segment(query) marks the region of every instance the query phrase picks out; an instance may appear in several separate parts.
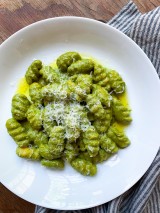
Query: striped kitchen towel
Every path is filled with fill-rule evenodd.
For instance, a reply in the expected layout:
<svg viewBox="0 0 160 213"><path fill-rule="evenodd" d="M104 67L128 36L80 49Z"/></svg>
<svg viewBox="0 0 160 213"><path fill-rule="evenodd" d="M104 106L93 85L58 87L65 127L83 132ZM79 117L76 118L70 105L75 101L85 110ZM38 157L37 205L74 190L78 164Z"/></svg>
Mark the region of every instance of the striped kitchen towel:
<svg viewBox="0 0 160 213"><path fill-rule="evenodd" d="M67 211L55 210L47 209L36 205L35 213L62 213L66 212L69 213L73 212L78 213L160 213L160 149L151 166L142 178L129 190L117 198L103 205L88 209L75 211ZM138 10L135 4L130 1L116 16L111 19L108 23L121 31L127 35L135 41L143 50L148 56L152 62L157 71L160 77L160 7L148 13L142 15Z"/></svg>

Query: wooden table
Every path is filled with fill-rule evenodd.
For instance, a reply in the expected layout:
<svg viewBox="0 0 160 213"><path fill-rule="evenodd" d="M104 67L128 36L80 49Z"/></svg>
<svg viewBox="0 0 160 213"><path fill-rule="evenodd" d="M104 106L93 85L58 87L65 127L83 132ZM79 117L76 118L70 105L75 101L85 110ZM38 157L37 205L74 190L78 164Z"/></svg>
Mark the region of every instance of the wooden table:
<svg viewBox="0 0 160 213"><path fill-rule="evenodd" d="M102 20L106 21L112 18L128 1L128 0L81 0L0 0L0 44L11 35L20 29L30 24L40 20L52 17L59 16L79 16ZM23 200L12 193L8 190L0 183L0 213L30 213L34 212L34 205ZM149 11L160 5L160 0L134 0L138 7L141 12L144 13Z"/></svg>

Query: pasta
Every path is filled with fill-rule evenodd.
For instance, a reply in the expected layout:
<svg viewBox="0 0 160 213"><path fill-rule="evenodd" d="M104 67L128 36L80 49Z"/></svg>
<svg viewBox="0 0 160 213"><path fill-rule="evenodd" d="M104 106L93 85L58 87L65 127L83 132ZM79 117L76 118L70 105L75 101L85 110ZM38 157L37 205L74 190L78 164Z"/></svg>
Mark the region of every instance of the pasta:
<svg viewBox="0 0 160 213"><path fill-rule="evenodd" d="M40 154L39 153L39 149L37 148L31 147L30 149L29 147L23 148L17 147L16 152L16 153L19 157L24 158L35 160L40 160L41 158Z"/></svg>
<svg viewBox="0 0 160 213"><path fill-rule="evenodd" d="M90 59L84 59L80 60L76 61L78 62L73 63L68 67L67 71L69 75L78 74L82 74L80 73L85 74L90 73L94 68L94 64L92 60Z"/></svg>
<svg viewBox="0 0 160 213"><path fill-rule="evenodd" d="M12 108L11 110L13 118L15 118L17 120L24 120L26 117L26 113L30 105L30 103L26 96L22 94L17 94L13 96L12 101Z"/></svg>
<svg viewBox="0 0 160 213"><path fill-rule="evenodd" d="M12 118L8 119L6 123L6 127L10 136L12 137L19 147L26 147L28 146L30 142L24 128L22 126L16 119Z"/></svg>
<svg viewBox="0 0 160 213"><path fill-rule="evenodd" d="M107 68L104 67L99 64L95 63L94 67L94 71L93 80L94 82L102 87L103 87L108 91L111 89L108 75Z"/></svg>
<svg viewBox="0 0 160 213"><path fill-rule="evenodd" d="M105 112L105 111L98 97L97 98L95 94L91 94L87 96L86 101L88 107L90 112L94 114L95 117L99 119L103 119Z"/></svg>
<svg viewBox="0 0 160 213"><path fill-rule="evenodd" d="M27 70L25 76L27 84L28 82L29 93L21 94L21 91L13 96L11 108L12 117L6 121L6 127L9 134L17 144L16 154L22 158L39 161L41 165L49 168L62 170L65 166L65 160L78 172L86 176L94 176L97 172L97 164L102 163L124 148L130 145L130 141L123 130L122 125L128 125L132 120L131 115L131 111L127 105L122 102L125 97L126 85L119 73L113 70L107 68L89 58L83 58L78 52L66 52L58 57L55 64L45 65L39 60L34 60Z"/></svg>
<svg viewBox="0 0 160 213"><path fill-rule="evenodd" d="M26 114L27 118L31 125L33 129L35 129L40 130L42 126L42 114L41 110L34 105L31 105L28 110Z"/></svg>
<svg viewBox="0 0 160 213"><path fill-rule="evenodd" d="M108 75L111 87L116 94L123 93L125 90L125 83L122 79L118 72L114 71L116 70L112 70L108 72Z"/></svg>
<svg viewBox="0 0 160 213"><path fill-rule="evenodd" d="M58 67L61 72L67 72L68 67L74 62L75 62L81 59L81 55L80 57L79 53L75 52L69 52L65 53L58 57L57 61L56 62Z"/></svg>
<svg viewBox="0 0 160 213"><path fill-rule="evenodd" d="M112 119L112 110L111 108L107 108L106 110L105 108L105 114L104 114L102 119L94 119L93 124L93 125L97 131L99 133L103 133L107 132L107 131L110 126Z"/></svg>
<svg viewBox="0 0 160 213"><path fill-rule="evenodd" d="M65 159L69 162L70 162L78 156L79 152L78 144L77 143L73 143L67 142L65 146L65 150L64 153Z"/></svg>
<svg viewBox="0 0 160 213"><path fill-rule="evenodd" d="M40 74L39 72L42 67L42 62L40 60L36 60L32 62L32 63L29 67L25 75L26 80L29 85L33 83L33 82L37 82L39 79Z"/></svg>
<svg viewBox="0 0 160 213"><path fill-rule="evenodd" d="M27 134L30 141L34 142L35 146L39 146L38 147L42 144L48 144L48 138L47 134L43 133L45 132L35 130L31 128L29 130L28 128Z"/></svg>
<svg viewBox="0 0 160 213"><path fill-rule="evenodd" d="M54 126L50 133L49 137L50 135L50 138L48 144L50 150L52 150L52 153L56 156L61 156L62 153L64 149L65 144L64 143L64 128L61 126Z"/></svg>
<svg viewBox="0 0 160 213"><path fill-rule="evenodd" d="M106 150L100 149L99 150L99 151L97 155L93 158L92 162L95 164L100 163L104 161L105 161L112 156L112 154L108 152L104 151Z"/></svg>
<svg viewBox="0 0 160 213"><path fill-rule="evenodd" d="M48 144L41 144L39 148L39 150L40 156L47 160L51 160L60 158L60 156L55 155L52 153L52 149L51 151Z"/></svg>
<svg viewBox="0 0 160 213"><path fill-rule="evenodd" d="M88 152L90 157L93 157L97 155L99 150L99 134L98 134L93 126L89 126L91 127L88 127L86 131L83 134L83 139L82 139L85 146Z"/></svg>
<svg viewBox="0 0 160 213"><path fill-rule="evenodd" d="M45 81L45 82L50 83L54 83L54 82L58 83L59 81L59 73L50 66L43 66L41 70L40 71L40 75L41 73L42 77Z"/></svg>
<svg viewBox="0 0 160 213"><path fill-rule="evenodd" d="M85 160L83 159L77 158L71 162L72 167L79 172L84 175L88 175L93 176L96 174L97 170L97 169L96 165L91 163L91 162Z"/></svg>
<svg viewBox="0 0 160 213"><path fill-rule="evenodd" d="M113 98L113 112L115 119L119 122L126 124L130 123L132 120L131 116L130 115L131 110L127 107L124 106L117 98Z"/></svg>
<svg viewBox="0 0 160 213"><path fill-rule="evenodd" d="M80 74L77 76L73 76L72 80L68 80L67 83L68 88L69 90L69 94L71 98L79 102L81 102L85 100L86 96L90 93L92 84L92 77L90 75L84 74ZM74 82L72 81L74 78Z"/></svg>
<svg viewBox="0 0 160 213"><path fill-rule="evenodd" d="M130 143L130 141L126 135L125 136L124 132L119 130L113 126L112 125L109 129L107 134L110 139L114 141L117 145L118 147L123 148L127 147Z"/></svg>
<svg viewBox="0 0 160 213"><path fill-rule="evenodd" d="M42 103L42 98L41 89L42 87L39 83L35 82L36 83L32 83L29 87L29 95L32 102L33 103L38 106L39 105L43 104Z"/></svg>
<svg viewBox="0 0 160 213"><path fill-rule="evenodd" d="M110 136L111 138L108 137L107 134L102 134L104 135L100 135L100 147L108 153L112 153L113 154L118 152L118 148L116 144L113 140L110 139L114 137L112 136Z"/></svg>
<svg viewBox="0 0 160 213"><path fill-rule="evenodd" d="M47 167L59 169L63 169L64 167L64 161L61 159L50 160L42 159L41 162L42 165Z"/></svg>
<svg viewBox="0 0 160 213"><path fill-rule="evenodd" d="M112 97L107 91L107 90L102 87L98 85L94 84L92 87L92 91L94 95L95 93L96 97L98 97L101 102L103 106L108 107L110 107L112 99Z"/></svg>

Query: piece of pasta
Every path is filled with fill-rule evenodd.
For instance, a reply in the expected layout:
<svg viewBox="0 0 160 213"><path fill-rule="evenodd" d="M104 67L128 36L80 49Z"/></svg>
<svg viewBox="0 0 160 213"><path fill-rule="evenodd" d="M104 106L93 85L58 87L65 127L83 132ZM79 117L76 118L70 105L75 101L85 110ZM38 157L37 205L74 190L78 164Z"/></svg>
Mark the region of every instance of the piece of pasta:
<svg viewBox="0 0 160 213"><path fill-rule="evenodd" d="M78 156L79 152L78 144L76 142L74 143L67 142L65 146L64 154L65 158L68 162L70 162L76 158Z"/></svg>
<svg viewBox="0 0 160 213"><path fill-rule="evenodd" d="M16 152L17 155L22 158L25 158L33 160L40 160L41 158L40 153L39 155L39 150L38 148L30 147L23 148L19 147L17 147Z"/></svg>
<svg viewBox="0 0 160 213"><path fill-rule="evenodd" d="M63 155L62 154L65 146L64 139L64 132L65 134L64 127L62 126L54 126L51 131L49 137L50 135L50 138L48 144L49 148L52 153L53 154L57 156Z"/></svg>
<svg viewBox="0 0 160 213"><path fill-rule="evenodd" d="M96 118L103 119L105 114L105 111L98 97L97 98L95 94L91 94L87 96L86 101L88 107L90 112L93 113Z"/></svg>
<svg viewBox="0 0 160 213"><path fill-rule="evenodd" d="M107 91L107 90L99 85L95 84L93 84L92 89L92 93L96 95L96 97L98 97L102 104L103 105L107 107L111 107L112 97Z"/></svg>
<svg viewBox="0 0 160 213"><path fill-rule="evenodd" d="M56 83L54 82L58 83L60 81L59 77L60 79L59 73L54 69L50 66L43 66L41 70L40 69L40 73L47 83Z"/></svg>
<svg viewBox="0 0 160 213"><path fill-rule="evenodd" d="M42 67L42 62L39 60L35 60L35 62L34 60L30 66L29 66L27 71L26 72L25 76L26 80L29 85L33 83L34 82L38 82L40 75L40 73L39 72Z"/></svg>
<svg viewBox="0 0 160 213"><path fill-rule="evenodd" d="M76 76L76 80L73 82L72 80L68 80L67 83L68 88L69 90L70 98L79 102L80 102L84 101L87 95L88 94L90 93L92 84L92 77L89 75L85 74L81 74Z"/></svg>
<svg viewBox="0 0 160 213"><path fill-rule="evenodd" d="M88 110L84 109L79 113L80 117L80 128L84 133L88 128L89 127L91 126L91 123L88 117Z"/></svg>
<svg viewBox="0 0 160 213"><path fill-rule="evenodd" d="M132 120L131 115L130 117L131 110L127 107L122 104L121 101L114 97L113 100L113 106L112 104L113 114L114 116L117 121L125 124L129 124Z"/></svg>
<svg viewBox="0 0 160 213"><path fill-rule="evenodd" d="M56 83L52 84L49 84L43 87L41 91L42 93L42 97L49 102L53 101L54 100L65 100L67 99L69 95L68 96L68 91L67 84L63 83L65 84L61 84Z"/></svg>
<svg viewBox="0 0 160 213"><path fill-rule="evenodd" d="M107 69L99 64L96 63L94 66L93 81L97 84L101 86L106 88L108 92L110 89L110 85L109 80L108 73Z"/></svg>
<svg viewBox="0 0 160 213"><path fill-rule="evenodd" d="M94 64L92 60L90 59L81 59L83 60L79 60L74 63L73 63L68 67L67 72L69 75L80 74L87 74L91 72L94 68Z"/></svg>
<svg viewBox="0 0 160 213"><path fill-rule="evenodd" d="M48 135L49 136L51 131L53 127L57 125L56 121L54 120L57 118L54 118L54 113L53 115L54 108L54 104L49 104L44 108L43 112L42 116L43 114L43 126L44 130Z"/></svg>
<svg viewBox="0 0 160 213"><path fill-rule="evenodd" d="M112 108L107 108L109 109L105 109L105 113L103 119L96 119L93 121L93 125L97 131L99 133L103 133L107 132L107 131L110 126L112 119Z"/></svg>
<svg viewBox="0 0 160 213"><path fill-rule="evenodd" d="M63 54L58 57L56 62L58 67L61 72L67 72L67 68L73 63L81 59L81 55L80 57L79 53L75 52L67 52Z"/></svg>
<svg viewBox="0 0 160 213"><path fill-rule="evenodd" d="M64 163L63 159L59 159L51 160L42 159L41 162L42 165L46 167L57 169L63 169L64 167Z"/></svg>
<svg viewBox="0 0 160 213"><path fill-rule="evenodd" d="M80 127L80 123L81 119L80 118L80 114L83 109L79 104L75 103L70 103L67 107L66 105L65 112L64 120L65 132L65 138L70 142L75 142L77 138L79 138L81 130Z"/></svg>
<svg viewBox="0 0 160 213"><path fill-rule="evenodd" d="M111 140L115 142L118 147L123 148L124 148L130 145L130 141L126 135L125 135L124 131L121 131L116 128L117 127L111 126L108 131L107 135Z"/></svg>
<svg viewBox="0 0 160 213"><path fill-rule="evenodd" d="M119 74L119 73L114 70L112 70L108 72L109 81L111 86L111 87L116 94L119 94L125 92L125 83L122 78Z"/></svg>
<svg viewBox="0 0 160 213"><path fill-rule="evenodd" d="M42 127L42 110L41 110L34 105L31 105L28 110L26 114L27 118L31 125L33 129L40 130Z"/></svg>
<svg viewBox="0 0 160 213"><path fill-rule="evenodd" d="M47 134L41 131L33 130L35 129L30 128L27 132L28 137L30 141L34 142L35 145L39 147L41 144L48 144L48 138Z"/></svg>
<svg viewBox="0 0 160 213"><path fill-rule="evenodd" d="M50 160L57 159L61 157L60 155L54 155L48 144L40 144L39 148L39 152L41 156L45 159Z"/></svg>
<svg viewBox="0 0 160 213"><path fill-rule="evenodd" d="M96 175L97 171L97 169L96 165L90 162L83 159L77 158L71 162L72 167L83 175L88 176L92 176Z"/></svg>
<svg viewBox="0 0 160 213"><path fill-rule="evenodd" d="M83 139L83 143L84 143L88 152L91 158L92 157L93 157L97 155L99 150L99 135L93 126L90 126L82 135Z"/></svg>
<svg viewBox="0 0 160 213"><path fill-rule="evenodd" d="M26 113L30 105L30 103L26 96L22 94L17 94L13 96L12 101L12 109L11 107L12 116L17 120L24 120L26 117Z"/></svg>
<svg viewBox="0 0 160 213"><path fill-rule="evenodd" d="M37 105L41 105L42 103L42 98L41 89L42 87L39 83L35 82L33 83L29 86L29 95L33 104Z"/></svg>
<svg viewBox="0 0 160 213"><path fill-rule="evenodd" d="M117 153L119 149L118 148L116 144L113 140L110 140L112 139L108 137L107 134L103 134L101 135L100 136L100 147L108 153L113 153L111 154Z"/></svg>
<svg viewBox="0 0 160 213"><path fill-rule="evenodd" d="M22 126L16 119L12 118L11 118L7 120L6 125L7 130L10 136L12 137L19 147L26 147L28 146L30 142L28 138L24 127L22 127Z"/></svg>
<svg viewBox="0 0 160 213"><path fill-rule="evenodd" d="M92 158L92 162L95 164L100 163L104 161L105 161L112 156L112 153L109 153L102 149L99 149L99 150L98 154L94 157Z"/></svg>

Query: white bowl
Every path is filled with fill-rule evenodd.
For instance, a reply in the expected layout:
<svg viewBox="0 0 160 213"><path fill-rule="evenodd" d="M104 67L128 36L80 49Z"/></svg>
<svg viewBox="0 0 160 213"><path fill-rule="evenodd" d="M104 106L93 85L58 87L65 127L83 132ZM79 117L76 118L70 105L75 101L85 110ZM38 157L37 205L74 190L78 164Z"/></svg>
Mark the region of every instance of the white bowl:
<svg viewBox="0 0 160 213"><path fill-rule="evenodd" d="M11 191L22 198L28 201L48 208L70 210L82 209L91 207L102 204L111 200L122 194L137 182L147 170L151 164L157 152L159 146L160 106L160 86L158 77L154 68L149 60L142 50L129 38L122 33L112 27L94 20L77 17L60 17L41 21L26 27L13 35L2 44L0 48L0 98L1 102L0 111L0 142L0 181ZM129 101L132 111L133 122L128 128L126 132L131 141L131 145L126 149L119 151L118 155L103 163L98 166L98 174L94 177L85 177L73 170L68 164L63 171L56 171L42 167L40 163L22 159L16 156L15 151L16 145L6 131L5 124L6 120L11 117L11 99L16 90L16 85L19 79L24 76L26 69L34 59L39 59L47 64L55 60L58 56L67 51L77 51L83 54L97 58L103 65L114 67L122 76L127 85Z"/></svg>

